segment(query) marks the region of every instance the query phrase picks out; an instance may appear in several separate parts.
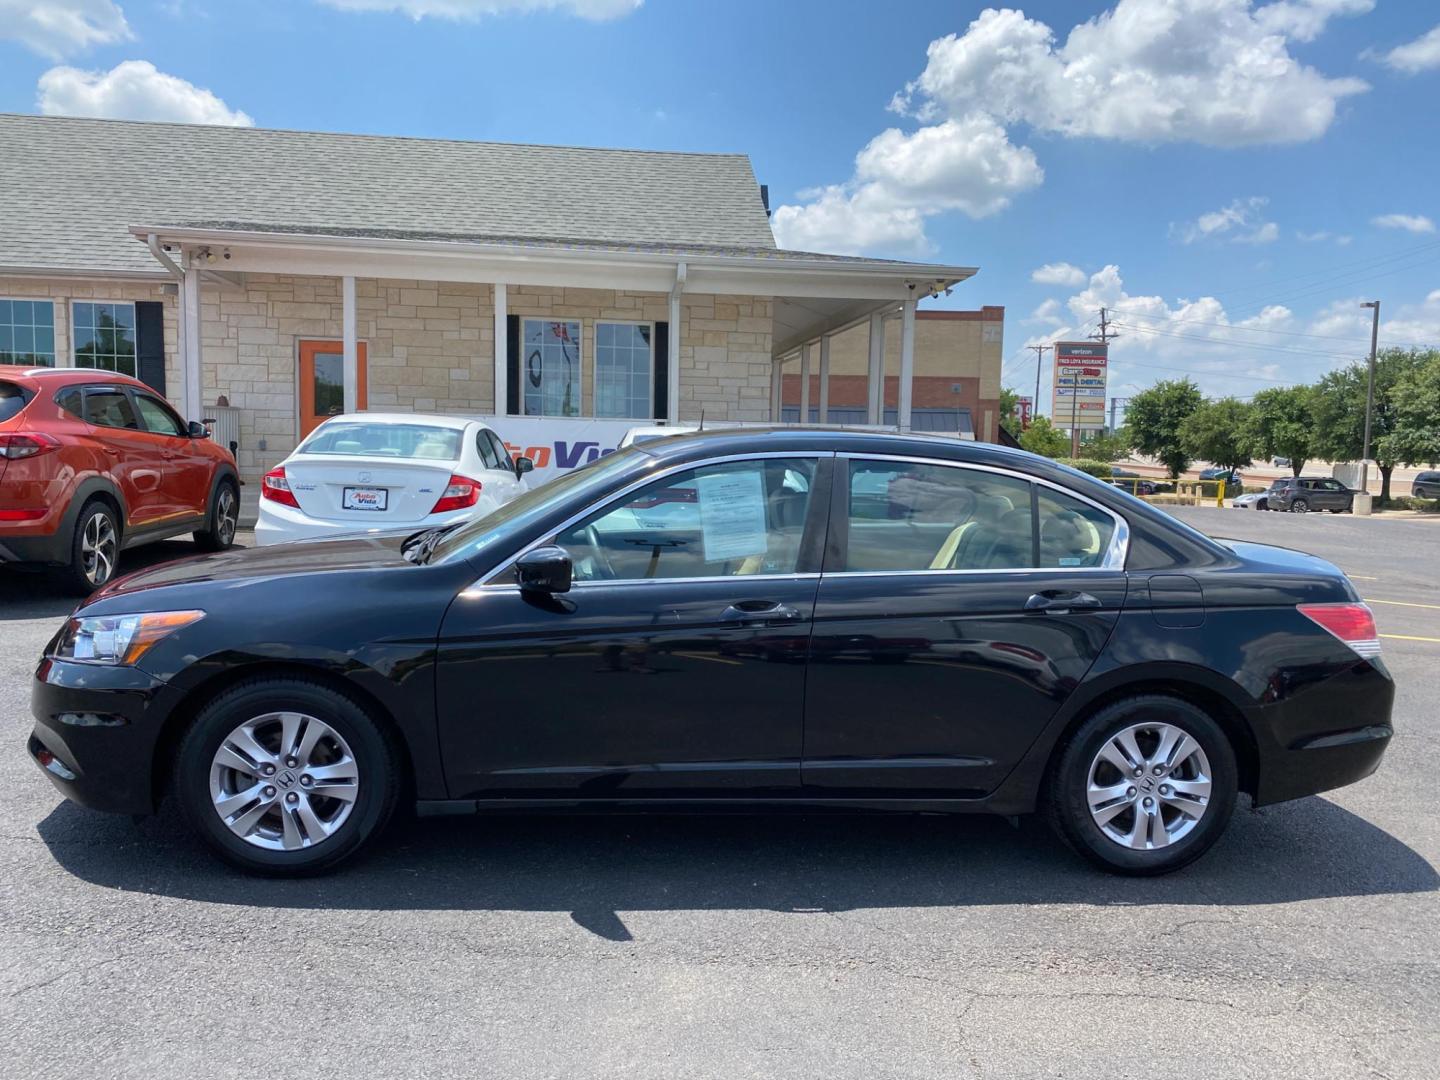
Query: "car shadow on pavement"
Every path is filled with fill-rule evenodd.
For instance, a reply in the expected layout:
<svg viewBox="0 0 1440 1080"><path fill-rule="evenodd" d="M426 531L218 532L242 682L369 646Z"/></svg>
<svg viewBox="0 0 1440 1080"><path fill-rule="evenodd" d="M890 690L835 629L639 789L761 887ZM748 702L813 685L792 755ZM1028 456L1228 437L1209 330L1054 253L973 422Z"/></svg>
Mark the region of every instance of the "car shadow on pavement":
<svg viewBox="0 0 1440 1080"><path fill-rule="evenodd" d="M1430 892L1440 887L1440 876L1423 857L1389 834L1326 799L1314 797L1253 813L1238 806L1227 835L1203 860L1162 878L1118 878L1092 868L1064 848L1038 818L1023 819L1018 829L996 818L951 816L499 816L397 821L368 856L328 877L291 881L252 877L223 866L183 829L173 805L137 823L61 803L38 825L40 837L63 868L95 886L217 903L280 908L566 911L580 926L611 940L628 940L621 911L682 909L840 912L870 908L1046 903L1106 905L1256 905L1343 896Z"/></svg>
<svg viewBox="0 0 1440 1080"><path fill-rule="evenodd" d="M0 566L0 622L49 618L63 618L83 602L82 598L66 592L54 576L42 569L29 567ZM121 553L117 576L165 563L202 554L197 546L191 541L172 540L141 545Z"/></svg>

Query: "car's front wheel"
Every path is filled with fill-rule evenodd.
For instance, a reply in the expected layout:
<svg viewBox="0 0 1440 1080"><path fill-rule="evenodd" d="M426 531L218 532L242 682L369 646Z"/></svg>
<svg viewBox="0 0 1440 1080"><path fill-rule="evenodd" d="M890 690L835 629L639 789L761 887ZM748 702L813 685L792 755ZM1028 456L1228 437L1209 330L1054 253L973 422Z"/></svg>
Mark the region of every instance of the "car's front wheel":
<svg viewBox="0 0 1440 1080"><path fill-rule="evenodd" d="M194 828L221 857L243 869L278 876L299 876L325 872L363 848L381 829L394 809L399 785L398 756L388 735L363 707L328 685L300 677L261 678L234 686L203 707L182 740L175 759L174 789L184 814Z"/></svg>
<svg viewBox="0 0 1440 1080"><path fill-rule="evenodd" d="M1154 875L1176 870L1201 856L1221 835L1233 810L1238 782L1235 754L1225 733L1211 717L1187 701L1163 695L1141 695L1113 703L1086 720L1067 743L1053 767L1047 801L1053 826L1076 851L1110 871L1134 875Z"/></svg>

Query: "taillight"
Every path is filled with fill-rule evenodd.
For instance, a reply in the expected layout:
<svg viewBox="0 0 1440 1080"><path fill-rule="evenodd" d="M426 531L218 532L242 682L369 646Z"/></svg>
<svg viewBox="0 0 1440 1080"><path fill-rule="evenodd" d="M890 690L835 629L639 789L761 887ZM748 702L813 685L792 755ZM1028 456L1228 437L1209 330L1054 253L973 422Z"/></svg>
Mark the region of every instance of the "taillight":
<svg viewBox="0 0 1440 1080"><path fill-rule="evenodd" d="M30 521L42 519L49 511L49 507L18 509L0 509L0 522Z"/></svg>
<svg viewBox="0 0 1440 1080"><path fill-rule="evenodd" d="M1369 659L1378 658L1381 648L1372 612L1365 603L1355 602L1300 604L1296 608L1307 617L1344 642L1360 656Z"/></svg>
<svg viewBox="0 0 1440 1080"><path fill-rule="evenodd" d="M447 487L432 509L431 514L463 509L474 505L478 500L482 486L481 482L454 473L449 479Z"/></svg>
<svg viewBox="0 0 1440 1080"><path fill-rule="evenodd" d="M34 432L19 434L0 434L0 457L11 460L28 458L59 450L62 444L57 438L44 433Z"/></svg>
<svg viewBox="0 0 1440 1080"><path fill-rule="evenodd" d="M262 480L261 497L284 505L299 509L299 505L291 489L283 466L278 466L265 474Z"/></svg>

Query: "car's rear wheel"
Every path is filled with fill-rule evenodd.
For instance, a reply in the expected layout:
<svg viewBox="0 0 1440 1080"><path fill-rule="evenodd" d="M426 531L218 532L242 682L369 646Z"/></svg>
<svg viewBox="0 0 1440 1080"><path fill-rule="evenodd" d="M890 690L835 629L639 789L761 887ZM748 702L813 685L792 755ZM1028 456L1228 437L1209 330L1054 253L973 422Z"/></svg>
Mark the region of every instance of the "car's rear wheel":
<svg viewBox="0 0 1440 1080"><path fill-rule="evenodd" d="M215 485L211 495L208 525L207 529L195 532L192 538L202 550L213 552L226 549L233 543L238 522L239 502L238 490L233 480L223 476Z"/></svg>
<svg viewBox="0 0 1440 1080"><path fill-rule="evenodd" d="M1210 716L1189 702L1163 695L1142 695L1110 704L1085 721L1065 746L1051 772L1048 805L1053 826L1074 849L1106 870L1131 875L1153 875L1174 871L1201 856L1221 835L1233 810L1238 782L1236 759L1226 734Z"/></svg>
<svg viewBox="0 0 1440 1080"><path fill-rule="evenodd" d="M60 572L62 583L68 591L81 596L87 596L105 584L114 576L120 548L120 532L115 512L108 503L100 499L93 499L84 505L76 519L71 545L70 560Z"/></svg>
<svg viewBox="0 0 1440 1080"><path fill-rule="evenodd" d="M180 743L175 762L174 789L186 818L218 855L243 869L278 876L301 876L325 872L356 853L376 836L392 813L399 788L398 754L383 728L360 705L325 684L301 678L285 677L252 680L226 691L202 709Z"/></svg>
<svg viewBox="0 0 1440 1080"><path fill-rule="evenodd" d="M1304 514L1309 512L1309 506L1308 501L1302 498L1299 498L1292 501L1290 508L1290 512L1300 514Z"/></svg>

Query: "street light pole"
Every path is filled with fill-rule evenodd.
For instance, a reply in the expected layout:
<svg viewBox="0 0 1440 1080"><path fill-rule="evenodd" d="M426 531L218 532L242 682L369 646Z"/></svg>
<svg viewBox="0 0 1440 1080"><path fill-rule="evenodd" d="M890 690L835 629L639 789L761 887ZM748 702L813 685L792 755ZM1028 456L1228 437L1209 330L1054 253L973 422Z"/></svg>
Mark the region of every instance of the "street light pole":
<svg viewBox="0 0 1440 1080"><path fill-rule="evenodd" d="M1378 332L1380 313L1380 300L1361 303L1361 307L1373 309L1371 344L1369 359L1362 456L1362 475L1361 490L1368 493L1368 465L1371 453L1372 420L1374 403L1374 388L1377 358Z"/></svg>

